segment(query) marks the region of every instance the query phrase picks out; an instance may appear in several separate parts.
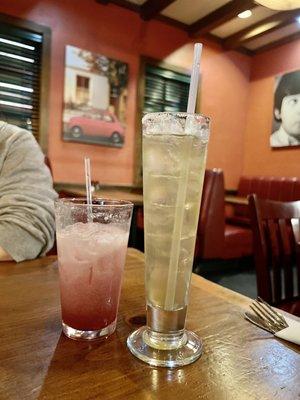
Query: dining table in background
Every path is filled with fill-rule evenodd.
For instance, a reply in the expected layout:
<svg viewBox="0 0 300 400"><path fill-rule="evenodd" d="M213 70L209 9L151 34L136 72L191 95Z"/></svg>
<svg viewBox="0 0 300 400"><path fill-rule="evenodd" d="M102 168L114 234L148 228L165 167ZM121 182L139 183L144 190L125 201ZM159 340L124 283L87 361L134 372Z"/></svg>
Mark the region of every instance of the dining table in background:
<svg viewBox="0 0 300 400"><path fill-rule="evenodd" d="M248 205L248 199L247 197L243 197L232 195L225 195L225 203L235 205Z"/></svg>
<svg viewBox="0 0 300 400"><path fill-rule="evenodd" d="M144 400L159 399L164 400L182 398L186 399L231 400L271 399L294 400L300 397L300 347L278 339L244 320L243 313L252 300L193 274L187 321L187 327L195 332L203 339L204 349L202 357L191 365L175 369L153 368L136 359L127 349L126 340L130 332L145 321L144 256L140 251L129 248L127 257L116 332L111 337L94 342L74 341L66 338L61 331L61 324L57 260L55 256L47 257L21 263L5 262L0 263L0 361L0 399L18 400L37 399L42 400L97 399Z"/></svg>
<svg viewBox="0 0 300 400"><path fill-rule="evenodd" d="M106 198L110 199L131 201L135 206L143 206L143 199L142 188L138 187L124 186L116 186L100 185L97 183L92 192L94 198ZM86 192L85 188L81 185L77 185L56 183L55 188L60 195L60 197L86 197Z"/></svg>

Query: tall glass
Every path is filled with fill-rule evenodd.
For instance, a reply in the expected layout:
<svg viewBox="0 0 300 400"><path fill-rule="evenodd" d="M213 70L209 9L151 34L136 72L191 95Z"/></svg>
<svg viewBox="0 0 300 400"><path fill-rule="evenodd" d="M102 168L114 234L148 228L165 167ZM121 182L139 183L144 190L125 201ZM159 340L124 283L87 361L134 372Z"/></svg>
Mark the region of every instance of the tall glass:
<svg viewBox="0 0 300 400"><path fill-rule="evenodd" d="M126 254L133 204L129 202L99 199L94 199L91 206L86 204L86 199L58 199L55 204L57 241L63 332L68 338L91 340L110 335L114 332L116 325L122 277Z"/></svg>
<svg viewBox="0 0 300 400"><path fill-rule="evenodd" d="M142 121L143 129L143 175L145 246L146 269L145 275L147 313L147 326L141 328L131 334L127 341L130 351L140 359L154 366L176 367L188 364L196 360L202 354L202 342L195 334L185 329L185 324L192 267L206 159L206 154L209 132L209 119L201 114L167 113L152 113L145 115Z"/></svg>

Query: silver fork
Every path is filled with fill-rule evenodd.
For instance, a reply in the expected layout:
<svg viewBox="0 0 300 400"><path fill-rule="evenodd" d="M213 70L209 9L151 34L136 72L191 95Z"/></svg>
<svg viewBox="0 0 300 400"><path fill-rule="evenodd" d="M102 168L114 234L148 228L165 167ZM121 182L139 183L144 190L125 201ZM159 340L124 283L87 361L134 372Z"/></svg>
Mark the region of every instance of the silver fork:
<svg viewBox="0 0 300 400"><path fill-rule="evenodd" d="M275 310L267 303L259 297L249 306L255 314L266 328L273 333L277 332L288 327L288 325L283 315L279 313Z"/></svg>

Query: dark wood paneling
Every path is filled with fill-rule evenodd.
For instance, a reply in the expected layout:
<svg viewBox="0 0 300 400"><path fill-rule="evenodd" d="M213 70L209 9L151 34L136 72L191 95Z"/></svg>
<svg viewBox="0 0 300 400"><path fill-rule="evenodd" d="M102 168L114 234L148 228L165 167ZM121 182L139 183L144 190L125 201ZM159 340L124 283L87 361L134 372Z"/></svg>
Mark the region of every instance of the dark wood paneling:
<svg viewBox="0 0 300 400"><path fill-rule="evenodd" d="M145 20L149 20L155 17L156 16L163 10L168 6L176 0L148 0L143 4L142 5L140 11L141 18Z"/></svg>
<svg viewBox="0 0 300 400"><path fill-rule="evenodd" d="M204 34L221 25L228 21L237 16L237 14L251 8L255 7L254 1L250 0L234 0L230 2L219 8L192 24L189 29L189 33L191 37L195 37Z"/></svg>
<svg viewBox="0 0 300 400"><path fill-rule="evenodd" d="M167 24L183 30L187 32L189 28L189 25L186 24L169 17L165 16L160 14L155 17L155 19L165 23Z"/></svg>
<svg viewBox="0 0 300 400"><path fill-rule="evenodd" d="M130 10L139 13L141 8L138 4L132 3L126 0L112 0L108 1L104 0L105 1L100 0L96 0L97 3L102 4L106 4L110 3Z"/></svg>
<svg viewBox="0 0 300 400"><path fill-rule="evenodd" d="M277 13L258 22L230 36L224 41L224 47L228 49L234 49L241 46L245 43L258 37L277 29L277 27L273 28L272 24L268 29L267 25L263 33L259 32L259 28L272 23L278 22L281 28L284 25L289 24L295 20L295 15L297 15L297 10L291 10L293 11L288 11ZM258 33L254 33L250 38L249 36L254 30L258 30Z"/></svg>
<svg viewBox="0 0 300 400"><path fill-rule="evenodd" d="M213 29L236 17L238 13L256 7L254 0L233 0L190 25L181 22L158 13L175 0L148 0L141 6L131 3L127 0L94 0L101 4L106 4L111 3L130 10L140 14L143 19L149 19L153 18L187 32L192 37L196 37L201 36L208 40L221 45L226 49L230 50L232 49L251 56L256 53L260 53L267 50L289 42L298 38L298 33L271 43L256 50L249 50L244 45L252 40L281 28L289 24L295 20L295 16L300 14L300 9L296 10L281 12L269 17L250 26L224 39L218 37L209 32ZM264 31L256 34L249 38L246 36L254 30L265 24L279 20L281 22L275 27L271 27Z"/></svg>
<svg viewBox="0 0 300 400"><path fill-rule="evenodd" d="M239 45L246 46L244 45L263 36L267 34L269 34L287 26L295 22L295 21L294 17L291 17L291 18L285 21L280 23L277 25L273 27L269 27L271 28L266 31L263 31L259 33L255 34L255 36L245 39Z"/></svg>
<svg viewBox="0 0 300 400"><path fill-rule="evenodd" d="M272 42L257 49L253 50L254 54L260 54L264 52L272 49L277 47L291 42L295 40L300 39L300 32L296 32L295 34L289 35L274 42Z"/></svg>
<svg viewBox="0 0 300 400"><path fill-rule="evenodd" d="M158 20L165 23L169 25L185 31L188 33L188 32L190 25L189 25L163 15L159 15L155 17L155 20ZM223 41L222 39L208 32L207 34L202 35L202 37L212 42L222 45Z"/></svg>

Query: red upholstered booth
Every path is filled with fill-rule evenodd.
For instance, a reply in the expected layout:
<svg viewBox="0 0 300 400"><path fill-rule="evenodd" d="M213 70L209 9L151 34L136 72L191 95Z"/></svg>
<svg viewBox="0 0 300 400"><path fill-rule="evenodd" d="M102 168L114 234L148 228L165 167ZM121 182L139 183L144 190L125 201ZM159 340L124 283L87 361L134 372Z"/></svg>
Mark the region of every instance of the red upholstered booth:
<svg viewBox="0 0 300 400"><path fill-rule="evenodd" d="M252 255L252 232L250 227L237 226L225 223L225 207L224 194L225 196L223 171L219 169L206 170L205 174L198 228L195 250L195 259L197 260L242 258L241 257ZM144 227L143 220L143 213L141 208L137 212L137 227L141 234Z"/></svg>
<svg viewBox="0 0 300 400"><path fill-rule="evenodd" d="M252 234L247 205L235 205L232 218L225 218L225 196L223 171L219 169L206 170L205 175L197 236L195 251L195 258L200 260L217 259L228 259L239 258L252 255ZM300 178L251 177L241 177L238 188L238 196L245 197L252 193L256 193L258 197L282 201L300 200ZM137 225L142 235L143 228L143 217L142 208L137 211Z"/></svg>
<svg viewBox="0 0 300 400"><path fill-rule="evenodd" d="M252 255L252 232L250 227L230 224L225 222L225 203L224 177L222 169L214 169L212 170L206 170L205 174L202 198L195 251L195 259L200 259L204 260L211 259L226 259L239 258Z"/></svg>
<svg viewBox="0 0 300 400"><path fill-rule="evenodd" d="M250 194L256 194L258 198L285 202L290 201L300 200L300 178L295 177L289 178L290 177L257 176L242 176L239 182L237 196L242 197L246 197ZM233 215L226 219L228 223L242 225L246 225L250 226L250 220L248 212L248 205L235 205L233 209Z"/></svg>

